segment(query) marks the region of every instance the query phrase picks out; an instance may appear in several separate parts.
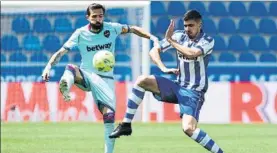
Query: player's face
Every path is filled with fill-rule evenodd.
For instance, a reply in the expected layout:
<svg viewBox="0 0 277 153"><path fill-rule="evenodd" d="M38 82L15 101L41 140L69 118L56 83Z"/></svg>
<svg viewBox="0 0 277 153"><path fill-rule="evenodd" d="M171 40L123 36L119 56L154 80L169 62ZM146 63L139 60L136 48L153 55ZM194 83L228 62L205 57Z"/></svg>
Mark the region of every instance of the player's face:
<svg viewBox="0 0 277 153"><path fill-rule="evenodd" d="M88 17L88 15L86 16L88 21L89 21L92 28L96 30L99 30L103 25L104 13L102 9L93 9L95 10L90 10L90 14Z"/></svg>
<svg viewBox="0 0 277 153"><path fill-rule="evenodd" d="M188 21L184 21L184 29L186 33L189 37L190 39L194 39L200 31L201 27L201 21L189 20Z"/></svg>

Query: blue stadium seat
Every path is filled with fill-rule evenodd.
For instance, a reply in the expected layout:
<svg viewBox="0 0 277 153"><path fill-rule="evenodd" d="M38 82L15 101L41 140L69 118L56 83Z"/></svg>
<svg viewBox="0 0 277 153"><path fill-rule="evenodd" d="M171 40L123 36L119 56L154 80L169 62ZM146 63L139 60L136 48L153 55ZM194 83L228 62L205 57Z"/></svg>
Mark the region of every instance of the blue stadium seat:
<svg viewBox="0 0 277 153"><path fill-rule="evenodd" d="M45 50L54 52L58 50L58 48L59 50L61 46L60 41L58 37L54 35L48 35L44 38L43 42L43 46Z"/></svg>
<svg viewBox="0 0 277 153"><path fill-rule="evenodd" d="M262 16L267 16L267 12L266 8L264 4L264 2L260 2L256 1L255 2L251 2L249 8L249 15L252 16L257 16L255 17Z"/></svg>
<svg viewBox="0 0 277 153"><path fill-rule="evenodd" d="M256 58L253 54L249 52L244 52L246 53L241 53L239 57L239 61L242 62L256 62Z"/></svg>
<svg viewBox="0 0 277 153"><path fill-rule="evenodd" d="M218 61L221 62L235 62L236 60L235 56L231 53L229 52L222 52L219 56L219 57Z"/></svg>
<svg viewBox="0 0 277 153"><path fill-rule="evenodd" d="M130 62L131 60L130 56L129 56L126 54L116 54L115 59L116 61L125 62Z"/></svg>
<svg viewBox="0 0 277 153"><path fill-rule="evenodd" d="M260 20L259 26L259 30L261 33L270 34L277 34L277 30L275 22L276 22L276 19L274 23L274 21L268 18L264 18Z"/></svg>
<svg viewBox="0 0 277 153"><path fill-rule="evenodd" d="M50 21L46 18L40 17L42 18L38 18L34 20L33 30L36 32L41 33L45 33L52 32L52 29Z"/></svg>
<svg viewBox="0 0 277 153"><path fill-rule="evenodd" d="M209 11L210 15L217 16L227 16L228 14L226 9L223 3L223 2L216 1L212 1L211 3L210 1L209 7Z"/></svg>
<svg viewBox="0 0 277 153"><path fill-rule="evenodd" d="M269 14L272 16L277 16L277 2L275 1L276 2L271 2L269 8Z"/></svg>
<svg viewBox="0 0 277 153"><path fill-rule="evenodd" d="M249 40L248 48L251 50L258 51L264 51L268 50L268 48L264 38L263 37L258 35L253 35L255 36L251 36Z"/></svg>
<svg viewBox="0 0 277 153"><path fill-rule="evenodd" d="M212 54L210 54L209 57L209 62L216 62L215 56Z"/></svg>
<svg viewBox="0 0 277 153"><path fill-rule="evenodd" d="M47 54L46 56L43 52L37 52L32 54L30 59L32 63L33 62L42 62L46 63L48 60Z"/></svg>
<svg viewBox="0 0 277 153"><path fill-rule="evenodd" d="M277 51L277 36L275 36L277 35L273 36L270 38L269 45L269 49L272 50Z"/></svg>
<svg viewBox="0 0 277 153"><path fill-rule="evenodd" d="M2 63L6 62L6 58L5 54L1 53L1 63Z"/></svg>
<svg viewBox="0 0 277 153"><path fill-rule="evenodd" d="M125 10L121 8L110 8L106 10L106 14L109 16L113 16L124 15L125 14Z"/></svg>
<svg viewBox="0 0 277 153"><path fill-rule="evenodd" d="M166 16L164 16L160 17L157 21L156 28L158 33L161 34L165 34L166 31L170 23L170 19Z"/></svg>
<svg viewBox="0 0 277 153"><path fill-rule="evenodd" d="M81 57L80 53L76 53L73 57L73 61L76 63L80 63L81 61Z"/></svg>
<svg viewBox="0 0 277 153"><path fill-rule="evenodd" d="M126 44L118 37L116 40L115 44L115 48L116 52L122 52L126 51Z"/></svg>
<svg viewBox="0 0 277 153"><path fill-rule="evenodd" d="M202 16L206 16L210 14L208 13L205 6L203 2L199 1L191 1L188 6L188 9L191 10L197 10Z"/></svg>
<svg viewBox="0 0 277 153"><path fill-rule="evenodd" d="M159 16L166 15L167 13L164 5L163 2L157 1L151 1L151 16Z"/></svg>
<svg viewBox="0 0 277 153"><path fill-rule="evenodd" d="M129 24L128 21L129 20L125 17L121 17L123 18L119 18L118 23L123 24Z"/></svg>
<svg viewBox="0 0 277 153"><path fill-rule="evenodd" d="M12 54L11 54L9 58L9 61L12 62L26 62L27 60L27 56L21 52L16 52Z"/></svg>
<svg viewBox="0 0 277 153"><path fill-rule="evenodd" d="M131 78L129 79L132 80L132 71L130 66L116 66L114 69L114 74L116 75L120 75L121 77L117 79L120 81L125 81L127 77Z"/></svg>
<svg viewBox="0 0 277 153"><path fill-rule="evenodd" d="M205 33L212 34L217 34L217 29L215 24L213 20L209 18L204 18L203 21L203 31L204 29Z"/></svg>
<svg viewBox="0 0 277 153"><path fill-rule="evenodd" d="M262 53L260 56L259 61L262 62L277 62L276 55L271 53Z"/></svg>
<svg viewBox="0 0 277 153"><path fill-rule="evenodd" d="M26 18L22 17L19 17L15 18L12 22L12 30L17 33L26 33L30 32L30 24L28 20Z"/></svg>
<svg viewBox="0 0 277 153"><path fill-rule="evenodd" d="M225 42L223 38L224 37L218 36L220 35L217 35L213 36L215 42L214 46L214 50L217 51L222 51L227 50L227 47Z"/></svg>
<svg viewBox="0 0 277 153"><path fill-rule="evenodd" d="M253 20L249 18L244 18L240 20L239 25L238 31L239 33L250 34L254 34L258 32L257 28Z"/></svg>
<svg viewBox="0 0 277 153"><path fill-rule="evenodd" d="M17 37L16 37L12 35L6 35L2 37L1 42L1 50L8 51L13 51L18 50L20 49L19 44Z"/></svg>
<svg viewBox="0 0 277 153"><path fill-rule="evenodd" d="M247 48L247 46L244 39L239 35L234 35L229 38L228 49L232 51L239 51L241 52L249 50Z"/></svg>
<svg viewBox="0 0 277 153"><path fill-rule="evenodd" d="M232 1L231 3L230 1L229 8L229 13L231 16L238 17L247 16L247 11L245 6L244 3L243 3L239 1Z"/></svg>
<svg viewBox="0 0 277 153"><path fill-rule="evenodd" d="M30 34L29 35L25 35L23 39L23 48L24 50L33 51L37 51L41 50L41 47L39 38L37 36Z"/></svg>
<svg viewBox="0 0 277 153"><path fill-rule="evenodd" d="M72 34L71 33L69 34L64 36L62 43L63 44L67 42L71 36Z"/></svg>
<svg viewBox="0 0 277 153"><path fill-rule="evenodd" d="M72 27L72 23L69 21L70 20L64 17L58 17L60 18L56 18L54 22L54 31L59 32L72 32L73 28Z"/></svg>
<svg viewBox="0 0 277 153"><path fill-rule="evenodd" d="M170 3L169 1L168 8L168 15L177 16L182 16L184 15L186 11L185 9L184 2L180 1L171 1Z"/></svg>
<svg viewBox="0 0 277 153"><path fill-rule="evenodd" d="M75 29L80 28L83 26L87 25L88 24L88 20L84 17L80 17L76 19L74 27Z"/></svg>
<svg viewBox="0 0 277 153"><path fill-rule="evenodd" d="M183 30L184 28L184 22L183 18L179 18L179 20L178 18L176 22L175 20L175 28L178 30ZM176 25L177 25L177 26L176 27Z"/></svg>
<svg viewBox="0 0 277 153"><path fill-rule="evenodd" d="M153 20L151 20L151 32L152 34L156 34L157 33L156 28L153 22Z"/></svg>
<svg viewBox="0 0 277 153"><path fill-rule="evenodd" d="M230 34L236 33L236 28L235 24L233 20L229 18L221 18L218 25L218 31L219 33Z"/></svg>
<svg viewBox="0 0 277 153"><path fill-rule="evenodd" d="M69 58L68 54L64 54L62 58L61 58L59 62L62 63L68 63L69 62Z"/></svg>
<svg viewBox="0 0 277 153"><path fill-rule="evenodd" d="M165 62L171 62L175 61L175 60L173 56L170 52L170 50L167 50L169 51L160 54L161 60Z"/></svg>

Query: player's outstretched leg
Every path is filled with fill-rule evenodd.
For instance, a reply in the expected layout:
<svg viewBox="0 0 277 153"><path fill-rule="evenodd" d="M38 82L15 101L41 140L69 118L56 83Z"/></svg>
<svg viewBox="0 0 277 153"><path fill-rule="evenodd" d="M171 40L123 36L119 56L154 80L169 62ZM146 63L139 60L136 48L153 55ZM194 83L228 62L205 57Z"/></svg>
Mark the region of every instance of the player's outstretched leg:
<svg viewBox="0 0 277 153"><path fill-rule="evenodd" d="M209 151L213 153L223 153L223 151L215 142L208 134L199 128L197 128L197 123L196 119L189 115L183 115L182 122L183 130L186 134L187 135L192 139L198 143L202 146Z"/></svg>
<svg viewBox="0 0 277 153"><path fill-rule="evenodd" d="M71 86L74 84L75 76L76 78L76 70L78 67L74 65L70 64L69 63L66 67L66 68L62 77L61 78L60 82L59 83L59 89L63 96L64 100L65 101L67 102L71 100L70 94L69 96Z"/></svg>
<svg viewBox="0 0 277 153"><path fill-rule="evenodd" d="M145 89L144 88L147 81L147 77L143 76L140 76L136 81L136 82L133 87L132 91L129 95L127 105L127 109L125 113L125 116L122 123L111 133L110 138L118 138L123 135L131 135L132 133L131 123L137 110L143 99L145 93Z"/></svg>
<svg viewBox="0 0 277 153"><path fill-rule="evenodd" d="M102 115L103 114L104 127L105 141L105 153L113 153L114 147L115 139L109 138L109 136L112 132L114 128L115 112L108 108L104 107L103 111Z"/></svg>

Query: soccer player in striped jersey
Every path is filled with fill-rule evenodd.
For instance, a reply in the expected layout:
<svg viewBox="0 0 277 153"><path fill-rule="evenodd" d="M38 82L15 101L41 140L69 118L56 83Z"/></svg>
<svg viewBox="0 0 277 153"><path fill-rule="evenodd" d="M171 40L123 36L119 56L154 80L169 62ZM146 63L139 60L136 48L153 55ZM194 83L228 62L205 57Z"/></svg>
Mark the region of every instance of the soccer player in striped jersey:
<svg viewBox="0 0 277 153"><path fill-rule="evenodd" d="M174 31L174 23L172 20L168 28L164 39L160 43L160 45L155 45L150 52L150 56L154 63L165 73L172 73L177 74L177 80L173 81L163 77L151 75L149 76L140 76L136 81L128 100L126 113L122 123L116 128L110 136L112 138L117 138L123 135L129 135L132 133L131 122L139 105L144 97L145 91L150 91L158 100L175 104L179 104L180 110L180 116L182 119L182 127L185 134L208 150L213 153L223 153L222 150L206 132L197 127L200 110L204 100L204 95L208 88L207 68L210 54L212 53L214 44L214 39L206 34L202 29L202 18L199 12L195 10L189 10L184 16L184 30ZM169 49L170 48L175 48L178 56L178 65L177 69L172 68L170 69L166 68L162 62L159 54Z"/></svg>
<svg viewBox="0 0 277 153"><path fill-rule="evenodd" d="M110 133L114 130L115 110L116 112L115 105L115 81L113 75L113 70L109 72L100 72L92 66L92 60L97 51L106 50L114 53L115 49L115 43L116 39L120 34L133 33L141 37L153 40L156 44L159 41L156 37L145 31L141 28L136 26L123 25L118 23L104 22L105 8L101 4L93 3L87 7L87 16L88 24L76 30L62 48L53 55L44 70L42 76L44 81L48 81L51 68L53 66L58 62L60 58L74 47L78 47L82 58L80 67L72 64L68 64L60 81L60 89L65 101L70 101L70 87L74 84L84 91L87 91L92 93L96 105L103 116L105 132L105 153L113 153L114 147L114 139L109 138Z"/></svg>

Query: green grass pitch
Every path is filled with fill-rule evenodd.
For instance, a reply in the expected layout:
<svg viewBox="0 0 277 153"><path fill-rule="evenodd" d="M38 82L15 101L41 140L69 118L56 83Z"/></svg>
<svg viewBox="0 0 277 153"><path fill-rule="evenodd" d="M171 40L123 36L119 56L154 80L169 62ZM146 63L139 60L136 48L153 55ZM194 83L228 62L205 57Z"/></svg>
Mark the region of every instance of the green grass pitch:
<svg viewBox="0 0 277 153"><path fill-rule="evenodd" d="M104 142L103 135L103 124L99 123L77 123L70 122L66 123L1 123L1 152L4 153L103 153ZM128 137L122 137L116 140L115 153L209 153L195 142L190 139L182 132L180 123L149 123L145 124L139 123L135 123L133 126L133 135ZM199 126L204 130L213 138L226 153L277 153L277 125L267 124L253 124L213 125L204 124Z"/></svg>

